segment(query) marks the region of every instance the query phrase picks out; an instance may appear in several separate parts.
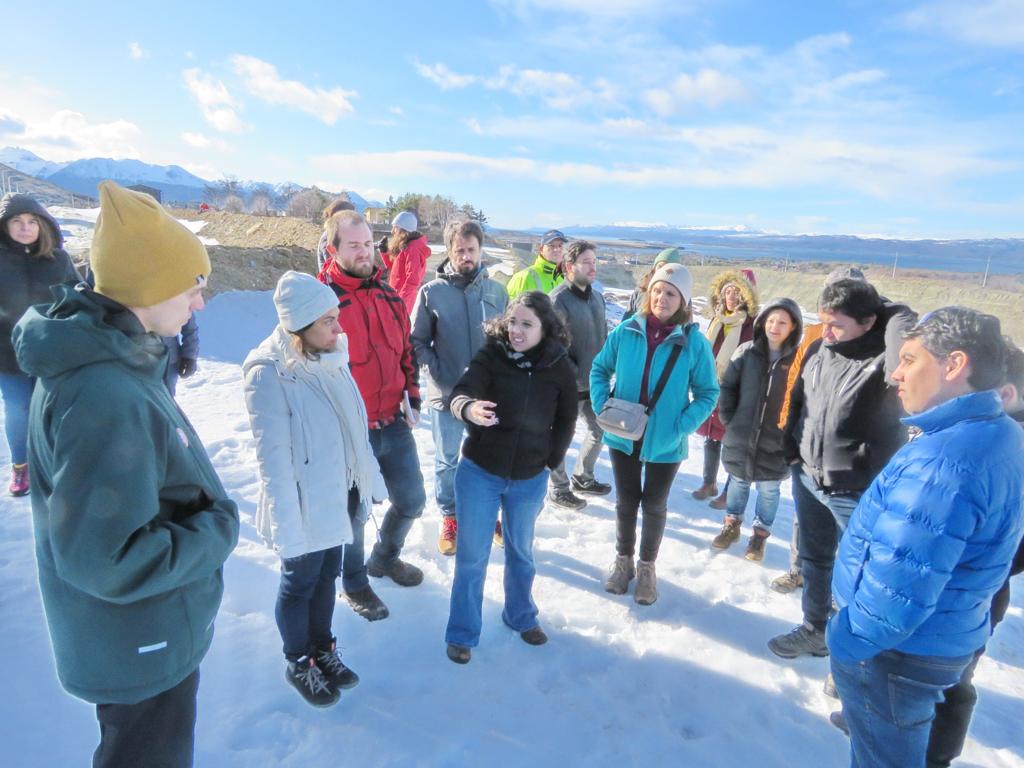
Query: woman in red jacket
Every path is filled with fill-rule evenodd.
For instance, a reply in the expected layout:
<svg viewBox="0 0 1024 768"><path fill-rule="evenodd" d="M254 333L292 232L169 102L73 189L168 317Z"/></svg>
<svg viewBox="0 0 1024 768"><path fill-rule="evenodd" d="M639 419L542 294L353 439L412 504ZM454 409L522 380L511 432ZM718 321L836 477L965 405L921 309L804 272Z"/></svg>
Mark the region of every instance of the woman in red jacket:
<svg viewBox="0 0 1024 768"><path fill-rule="evenodd" d="M407 312L411 312L426 269L426 262L431 253L426 237L417 230L418 222L415 214L409 211L404 211L395 216L392 222L392 232L390 238L384 236L378 245L388 275L388 282L396 291L404 302Z"/></svg>

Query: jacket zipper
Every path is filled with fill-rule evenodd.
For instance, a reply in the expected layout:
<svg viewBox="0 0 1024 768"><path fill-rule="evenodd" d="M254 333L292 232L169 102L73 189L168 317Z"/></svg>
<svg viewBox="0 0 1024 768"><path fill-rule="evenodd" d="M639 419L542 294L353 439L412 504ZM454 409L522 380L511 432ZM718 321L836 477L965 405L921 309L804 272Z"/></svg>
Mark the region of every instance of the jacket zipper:
<svg viewBox="0 0 1024 768"><path fill-rule="evenodd" d="M520 413L519 424L516 430L515 439L511 453L508 474L509 479L511 479L513 465L517 451L522 428L521 425L529 404L529 400L532 387L532 370L527 370L527 379L526 396L523 401L523 405Z"/></svg>

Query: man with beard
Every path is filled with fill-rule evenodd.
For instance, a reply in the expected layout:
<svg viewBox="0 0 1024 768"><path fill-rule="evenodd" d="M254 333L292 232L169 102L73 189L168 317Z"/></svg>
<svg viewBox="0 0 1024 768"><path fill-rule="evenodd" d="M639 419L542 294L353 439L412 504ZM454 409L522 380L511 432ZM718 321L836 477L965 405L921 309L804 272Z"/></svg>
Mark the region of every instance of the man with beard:
<svg viewBox="0 0 1024 768"><path fill-rule="evenodd" d="M454 477L464 434L464 424L451 414L448 401L453 387L485 340L483 325L485 320L503 315L509 298L503 286L490 278L482 263L483 231L476 222L467 221L450 224L446 231L447 258L437 267L436 278L421 287L414 306L411 339L417 363L427 368L427 399L435 448L435 499L443 518L438 543L440 553L453 556L456 551L457 528L455 514Z"/></svg>
<svg viewBox="0 0 1024 768"><path fill-rule="evenodd" d="M363 530L366 520L353 520L353 543L345 548L342 571L344 595L356 612L371 621L387 617L388 610L369 585L367 574L376 577L387 576L400 586L415 586L422 582L422 570L398 558L408 533L425 506L425 491L412 429L419 419L420 395L414 356L409 338L410 326L404 303L392 287L383 282L373 260L374 254L371 230L361 215L349 210L337 212L326 223L328 260L319 278L333 289L339 300L339 323L347 335L351 371L366 405L371 446L380 467L391 503L379 530L379 538L368 561L364 564Z"/></svg>
<svg viewBox="0 0 1024 768"><path fill-rule="evenodd" d="M611 486L595 479L594 470L602 445L603 434L590 403L589 380L593 360L603 345L607 336L606 306L603 294L593 288L597 275L597 261L594 244L579 239L570 244L563 261L567 279L550 292L551 298L557 312L563 317L570 332L569 356L577 368L577 383L580 415L584 417L588 431L580 447L576 467L571 478L566 475L565 460L551 472L551 487L548 499L554 505L569 509L582 509L587 503L575 493L594 496L602 496L611 493Z"/></svg>

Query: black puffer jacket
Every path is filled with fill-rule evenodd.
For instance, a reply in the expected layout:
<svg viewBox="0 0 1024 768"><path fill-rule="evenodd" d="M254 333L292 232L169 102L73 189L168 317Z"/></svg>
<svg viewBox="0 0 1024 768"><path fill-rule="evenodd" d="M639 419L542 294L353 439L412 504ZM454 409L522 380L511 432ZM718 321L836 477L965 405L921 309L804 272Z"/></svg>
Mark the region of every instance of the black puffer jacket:
<svg viewBox="0 0 1024 768"><path fill-rule="evenodd" d="M12 347L11 334L15 325L28 308L35 304L51 303L54 299L49 290L51 286L62 283L78 283L81 279L67 253L62 249L63 239L58 222L34 199L26 194L6 195L0 202L0 373L16 373L20 371ZM22 245L11 240L7 233L7 220L24 213L34 214L44 225L51 229L56 245L52 258L35 256L33 247Z"/></svg>
<svg viewBox="0 0 1024 768"><path fill-rule="evenodd" d="M783 432L778 426L779 413L785 396L788 373L802 334L802 314L797 304L789 298L770 301L760 312L753 325L753 340L745 343L736 350L721 383L718 414L726 426L722 458L729 475L748 482L781 479L787 474L787 465L783 453ZM795 322L795 328L783 344L780 357L772 362L765 329L768 314L777 309L785 310Z"/></svg>
<svg viewBox="0 0 1024 768"><path fill-rule="evenodd" d="M886 359L894 357L892 347L902 341L901 329L910 329L917 316L905 305L886 304L868 333L856 339L828 345L819 341L808 352L808 359L795 387L786 437L787 460L800 460L806 473L828 492L863 492L893 455L907 440L907 429L899 419L904 415L897 393L886 371Z"/></svg>
<svg viewBox="0 0 1024 768"><path fill-rule="evenodd" d="M562 345L556 341L546 339L532 368L519 368L509 357L496 340L489 336L451 392L451 411L462 420L465 407L473 400L480 399L494 402L498 423L487 428L466 421L467 437L462 447L462 455L494 475L514 480L533 478L544 469L557 467L563 459L574 434L578 403L575 369Z"/></svg>

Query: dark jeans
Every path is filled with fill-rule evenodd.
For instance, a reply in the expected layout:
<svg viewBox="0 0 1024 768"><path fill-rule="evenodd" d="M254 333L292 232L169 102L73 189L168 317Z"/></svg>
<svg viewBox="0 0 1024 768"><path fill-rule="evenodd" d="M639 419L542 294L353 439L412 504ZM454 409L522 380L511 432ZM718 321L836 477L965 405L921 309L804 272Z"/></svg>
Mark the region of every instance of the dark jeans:
<svg viewBox="0 0 1024 768"><path fill-rule="evenodd" d="M705 485L716 483L719 470L722 447L721 441L714 440L709 437L705 439L703 455L703 482Z"/></svg>
<svg viewBox="0 0 1024 768"><path fill-rule="evenodd" d="M925 757L936 703L941 700L943 690L955 684L974 656L946 657L921 656L885 651L868 660L848 664L831 657L832 675L843 706L843 713L850 730L851 768L922 768L925 764Z"/></svg>
<svg viewBox="0 0 1024 768"><path fill-rule="evenodd" d="M393 423L380 429L370 429L369 434L371 446L380 468L389 496L390 504L379 530L379 539L373 549L371 557L384 567L397 559L404 545L405 539L415 520L421 516L426 502L426 497L416 444L411 428L400 418Z"/></svg>
<svg viewBox="0 0 1024 768"><path fill-rule="evenodd" d="M330 647L333 637L331 626L335 602L335 584L341 568L343 546L339 545L328 549L309 553L294 558L282 559L280 584L275 610L275 617L283 642L283 651L286 659L293 662L317 649L326 649Z"/></svg>
<svg viewBox="0 0 1024 768"><path fill-rule="evenodd" d="M681 462L659 463L642 463L639 458L640 444L638 440L632 455L613 449L609 449L616 492L616 551L618 555L633 556L635 549L638 511L642 506L643 520L640 547L640 560L651 563L656 560L665 529L667 512L667 500L671 486Z"/></svg>
<svg viewBox="0 0 1024 768"><path fill-rule="evenodd" d="M175 687L135 704L101 704L96 707L101 739L93 757L93 768L190 768L193 764L194 734L197 709L196 701L199 682L198 668Z"/></svg>
<svg viewBox="0 0 1024 768"><path fill-rule="evenodd" d="M792 468L792 489L799 526L799 553L804 585L802 595L802 607L805 622L819 630L824 630L831 608L832 597L831 593L832 573L839 540L849 518L859 499L860 494L829 495L816 486L813 480L805 474L798 464Z"/></svg>

